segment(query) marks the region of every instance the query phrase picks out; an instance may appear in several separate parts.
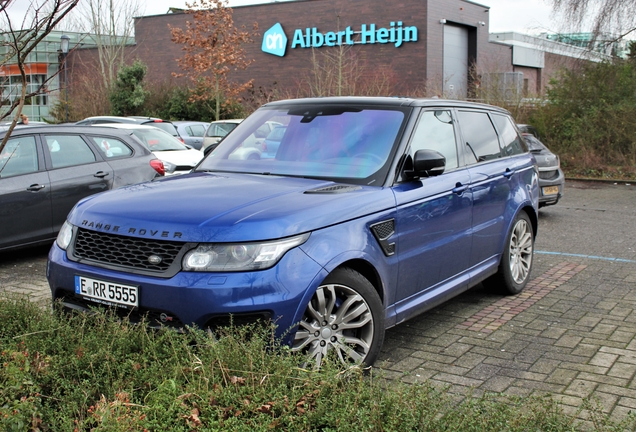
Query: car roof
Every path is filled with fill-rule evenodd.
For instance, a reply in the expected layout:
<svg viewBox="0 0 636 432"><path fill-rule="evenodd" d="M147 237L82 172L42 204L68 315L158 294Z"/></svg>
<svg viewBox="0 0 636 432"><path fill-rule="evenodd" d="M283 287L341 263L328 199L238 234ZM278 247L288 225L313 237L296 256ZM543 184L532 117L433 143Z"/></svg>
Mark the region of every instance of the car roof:
<svg viewBox="0 0 636 432"><path fill-rule="evenodd" d="M181 126L185 125L196 124L210 124L210 122L202 121L192 121L185 120L181 121L173 121L172 123L176 125L181 125Z"/></svg>
<svg viewBox="0 0 636 432"><path fill-rule="evenodd" d="M158 118L154 117L134 116L92 116L79 121L100 120L107 120L118 123L126 123L133 124L148 123L157 122L172 123L171 121Z"/></svg>
<svg viewBox="0 0 636 432"><path fill-rule="evenodd" d="M480 103L438 98L383 97L345 96L339 97L331 97L311 98L291 99L271 102L262 106L267 107L305 105L319 105L332 104L355 105L368 105L389 106L398 107L402 106L417 107L448 107L485 109L498 112L509 114L509 112L501 107Z"/></svg>
<svg viewBox="0 0 636 432"><path fill-rule="evenodd" d="M115 135L122 135L129 136L130 132L123 131L104 125L94 125L96 126L84 125L50 125L24 126L13 130L12 136L34 133L71 133L94 134L99 133ZM133 126L140 126L138 125L130 125Z"/></svg>
<svg viewBox="0 0 636 432"><path fill-rule="evenodd" d="M229 123L236 123L236 124L240 123L245 119L224 119L226 120L222 120L214 121L210 122L210 124L214 124Z"/></svg>
<svg viewBox="0 0 636 432"><path fill-rule="evenodd" d="M104 124L101 124L89 126L92 128L99 128L128 129L133 130L131 129L161 130L166 133L166 131L150 125L135 123L108 123Z"/></svg>

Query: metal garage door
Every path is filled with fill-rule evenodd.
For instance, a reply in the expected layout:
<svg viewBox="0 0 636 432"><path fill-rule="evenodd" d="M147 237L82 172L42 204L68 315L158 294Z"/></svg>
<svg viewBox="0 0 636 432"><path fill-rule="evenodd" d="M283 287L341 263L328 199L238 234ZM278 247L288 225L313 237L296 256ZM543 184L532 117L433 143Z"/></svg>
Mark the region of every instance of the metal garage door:
<svg viewBox="0 0 636 432"><path fill-rule="evenodd" d="M444 27L444 44L443 67L444 80L443 87L445 97L459 99L465 99L467 95L468 71L468 32L467 28L447 24Z"/></svg>

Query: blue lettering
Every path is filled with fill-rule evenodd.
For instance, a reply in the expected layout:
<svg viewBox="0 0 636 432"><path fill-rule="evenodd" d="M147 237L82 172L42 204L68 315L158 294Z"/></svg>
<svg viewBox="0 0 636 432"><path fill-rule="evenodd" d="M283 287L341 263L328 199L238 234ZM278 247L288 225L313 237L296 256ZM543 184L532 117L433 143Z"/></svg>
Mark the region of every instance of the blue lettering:
<svg viewBox="0 0 636 432"><path fill-rule="evenodd" d="M343 37L345 36L346 32L344 31L339 31L337 34L338 38L337 39L337 45L342 45L343 43Z"/></svg>
<svg viewBox="0 0 636 432"><path fill-rule="evenodd" d="M400 21L396 24L398 24L398 28L396 30L397 37L397 41L395 42L395 46L397 47L401 46L402 42L402 22Z"/></svg>
<svg viewBox="0 0 636 432"><path fill-rule="evenodd" d="M311 46L314 48L318 48L322 46L324 42L324 37L322 33L318 32L316 27L312 28L312 41Z"/></svg>
<svg viewBox="0 0 636 432"><path fill-rule="evenodd" d="M321 33L316 27L295 30L291 46L291 48L318 48L324 46L332 47L338 45L353 45L357 43L366 44L373 44L378 43L383 44L392 43L396 48L401 46L405 42L414 42L418 40L418 30L416 26L403 27L403 21L392 21L389 28L379 27L374 24L362 24L359 32L355 32L350 25L343 31ZM266 53L284 46L284 40L279 40L283 37L282 33L272 33L266 41Z"/></svg>
<svg viewBox="0 0 636 432"><path fill-rule="evenodd" d="M297 46L295 45L300 45L301 48L306 48L303 37L303 33L301 29L297 29L294 33L294 35L292 43L291 48L295 48Z"/></svg>
<svg viewBox="0 0 636 432"><path fill-rule="evenodd" d="M377 30L376 36L377 38L377 42L380 43L384 44L388 42L389 30L385 28L379 28L381 29Z"/></svg>
<svg viewBox="0 0 636 432"><path fill-rule="evenodd" d="M367 26L368 25L364 24L361 27L361 32L360 30L361 38L361 42L362 44L366 44L368 43L373 44L376 42L375 35L375 24L370 24L369 29L370 30L367 30Z"/></svg>
<svg viewBox="0 0 636 432"><path fill-rule="evenodd" d="M354 32L353 31L349 25L345 30L346 36L346 44L348 45L352 45L354 44L353 37Z"/></svg>
<svg viewBox="0 0 636 432"><path fill-rule="evenodd" d="M407 42L414 42L418 40L418 31L417 27L414 26L404 27L404 41Z"/></svg>
<svg viewBox="0 0 636 432"><path fill-rule="evenodd" d="M337 34L333 32L329 32L325 34L325 45L328 46L335 46L336 35Z"/></svg>

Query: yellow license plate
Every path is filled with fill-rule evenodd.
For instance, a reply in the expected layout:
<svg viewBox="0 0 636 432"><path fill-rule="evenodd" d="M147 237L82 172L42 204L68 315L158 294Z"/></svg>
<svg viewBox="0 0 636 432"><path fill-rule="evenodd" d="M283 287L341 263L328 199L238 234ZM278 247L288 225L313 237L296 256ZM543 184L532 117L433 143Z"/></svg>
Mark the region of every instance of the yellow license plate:
<svg viewBox="0 0 636 432"><path fill-rule="evenodd" d="M543 195L551 195L558 194L559 190L558 186L551 186L549 187L544 187L542 188L543 192Z"/></svg>

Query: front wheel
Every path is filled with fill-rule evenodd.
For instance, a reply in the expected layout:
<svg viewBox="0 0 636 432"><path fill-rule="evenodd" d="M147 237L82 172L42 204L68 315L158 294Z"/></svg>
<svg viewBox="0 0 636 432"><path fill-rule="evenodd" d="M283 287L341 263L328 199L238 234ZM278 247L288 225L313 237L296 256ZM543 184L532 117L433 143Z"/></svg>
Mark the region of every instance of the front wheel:
<svg viewBox="0 0 636 432"><path fill-rule="evenodd" d="M348 268L339 268L329 275L318 288L310 301L300 322L294 338L292 350L306 353L318 368L331 351L345 365L364 363L369 366L376 360L384 339L384 310L379 296L372 284L358 272Z"/></svg>
<svg viewBox="0 0 636 432"><path fill-rule="evenodd" d="M508 294L518 294L524 289L529 279L532 266L534 247L534 233L531 221L526 212L521 212L516 218L508 235L505 248L502 257L497 274L488 279L484 284L500 289Z"/></svg>

